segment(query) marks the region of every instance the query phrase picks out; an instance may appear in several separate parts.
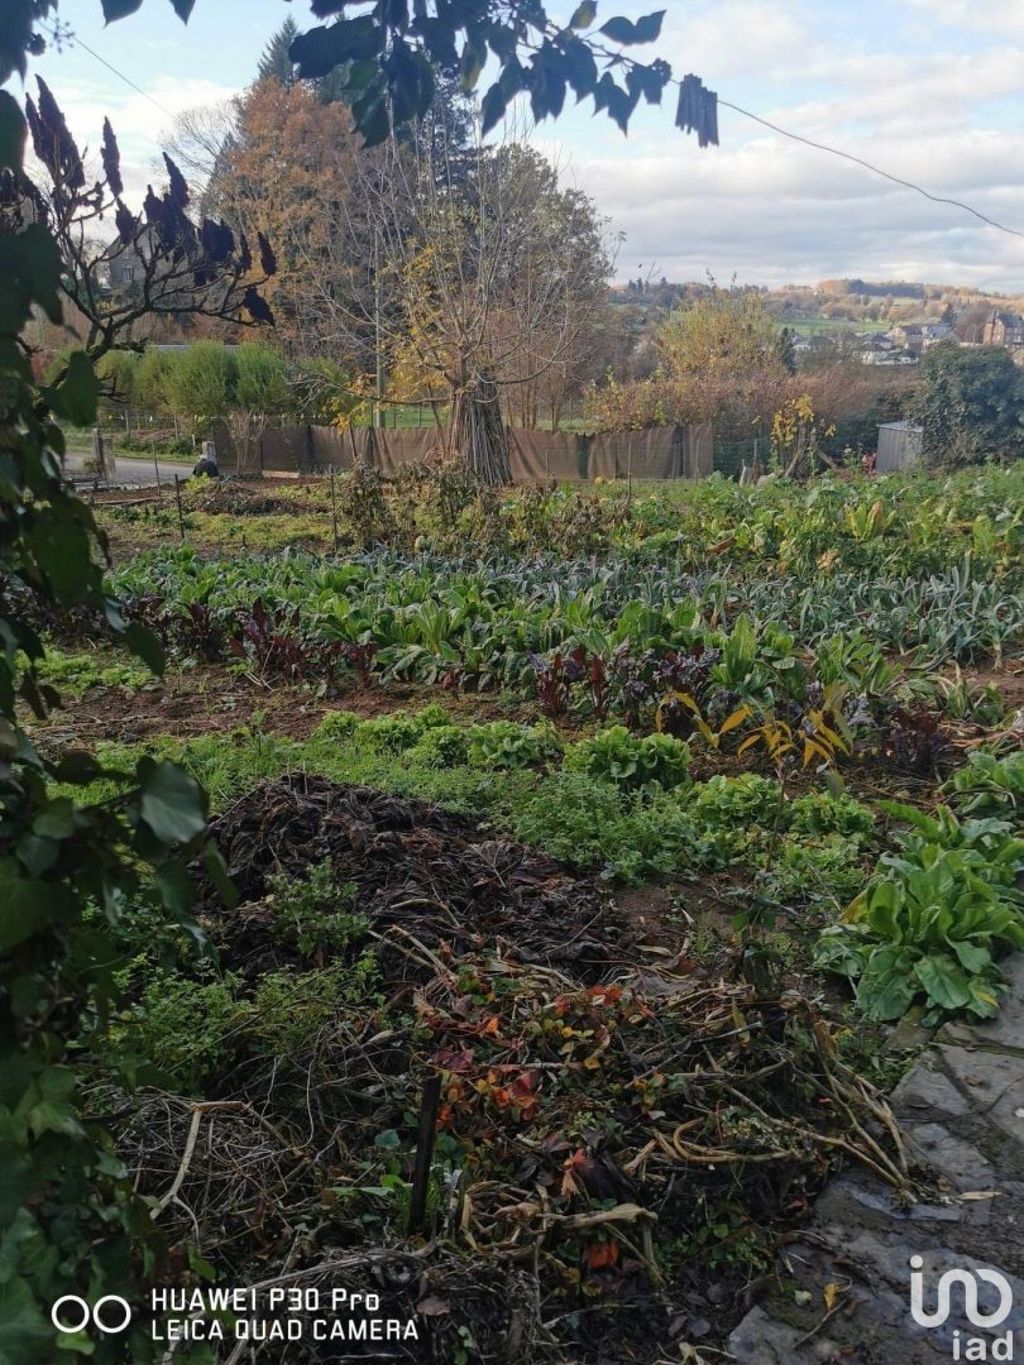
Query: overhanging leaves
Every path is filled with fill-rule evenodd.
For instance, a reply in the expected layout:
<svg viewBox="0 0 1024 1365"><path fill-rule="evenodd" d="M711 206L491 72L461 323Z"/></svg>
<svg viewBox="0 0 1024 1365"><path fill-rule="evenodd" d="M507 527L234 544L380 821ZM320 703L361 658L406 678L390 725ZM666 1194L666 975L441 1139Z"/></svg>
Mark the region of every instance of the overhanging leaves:
<svg viewBox="0 0 1024 1365"><path fill-rule="evenodd" d="M623 17L611 18L599 31L613 41L624 46L630 46L650 43L655 41L660 37L665 11L660 11L641 18L635 22Z"/></svg>
<svg viewBox="0 0 1024 1365"><path fill-rule="evenodd" d="M194 779L170 762L145 759L139 763L138 774L141 793L140 810L142 819L160 842L170 847L188 843L203 832L207 823L201 790Z"/></svg>

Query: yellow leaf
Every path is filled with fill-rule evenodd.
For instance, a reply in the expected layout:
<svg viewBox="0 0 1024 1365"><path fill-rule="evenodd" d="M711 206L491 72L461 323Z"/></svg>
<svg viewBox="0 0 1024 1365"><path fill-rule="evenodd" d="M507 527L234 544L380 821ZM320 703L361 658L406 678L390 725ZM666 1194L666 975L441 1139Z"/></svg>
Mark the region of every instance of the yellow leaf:
<svg viewBox="0 0 1024 1365"><path fill-rule="evenodd" d="M749 707L743 706L734 711L725 721L720 728L719 735L723 736L744 723L751 715Z"/></svg>
<svg viewBox="0 0 1024 1365"><path fill-rule="evenodd" d="M737 751L737 756L741 755L746 751L757 744L761 740L762 736L760 731L752 735L742 742Z"/></svg>
<svg viewBox="0 0 1024 1365"><path fill-rule="evenodd" d="M824 1287L823 1294L826 1308L830 1313L834 1308L840 1295L843 1291L844 1287L840 1282L828 1282Z"/></svg>

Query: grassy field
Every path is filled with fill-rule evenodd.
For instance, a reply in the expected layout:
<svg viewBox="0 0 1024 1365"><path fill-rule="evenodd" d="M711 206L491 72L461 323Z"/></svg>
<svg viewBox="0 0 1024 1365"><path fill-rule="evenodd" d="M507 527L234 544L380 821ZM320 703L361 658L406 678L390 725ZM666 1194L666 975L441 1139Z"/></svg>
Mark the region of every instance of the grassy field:
<svg viewBox="0 0 1024 1365"><path fill-rule="evenodd" d="M891 323L881 321L816 318L799 320L790 322L781 319L778 324L780 328L784 326L799 335L810 337L844 333L884 333L890 330Z"/></svg>

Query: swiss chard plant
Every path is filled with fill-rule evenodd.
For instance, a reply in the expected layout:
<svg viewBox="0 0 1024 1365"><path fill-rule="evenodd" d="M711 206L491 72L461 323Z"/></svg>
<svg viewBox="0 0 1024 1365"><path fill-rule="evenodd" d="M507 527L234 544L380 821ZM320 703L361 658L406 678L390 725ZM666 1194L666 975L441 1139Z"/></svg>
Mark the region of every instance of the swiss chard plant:
<svg viewBox="0 0 1024 1365"><path fill-rule="evenodd" d="M996 959L1011 949L1024 948L1024 895L1016 885L1024 866L1024 843L1006 822L991 819L960 822L949 808L940 807L934 818L897 803L885 803L889 814L910 824L910 830L898 836L899 852L883 856L873 879L847 910L846 922L823 932L816 951L817 965L854 981L857 1003L870 1019L897 1019L921 996L925 1000L928 1022L959 1010L984 1019L997 1013L1003 983Z"/></svg>

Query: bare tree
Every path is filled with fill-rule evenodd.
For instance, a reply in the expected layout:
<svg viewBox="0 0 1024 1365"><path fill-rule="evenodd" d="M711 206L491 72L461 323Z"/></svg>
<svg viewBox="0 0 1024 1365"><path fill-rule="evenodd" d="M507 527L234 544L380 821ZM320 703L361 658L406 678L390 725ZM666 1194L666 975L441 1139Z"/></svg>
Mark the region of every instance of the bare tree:
<svg viewBox="0 0 1024 1365"><path fill-rule="evenodd" d="M237 140L238 101L232 100L194 108L181 112L162 140L163 150L179 165L207 212L219 212L214 199L207 199L207 192L216 181L218 172Z"/></svg>
<svg viewBox="0 0 1024 1365"><path fill-rule="evenodd" d="M605 294L609 263L598 222L585 196L560 190L555 172L535 152L518 142L456 158L432 130L420 127L340 166L338 176L348 182L328 208L329 230L304 244L309 308L317 315L324 346L364 351L369 344L375 358L375 398L383 399L385 369L390 397L426 399L449 405L448 443L486 483L503 483L510 479L504 412L535 413L538 386L546 377L570 375L580 345Z"/></svg>

